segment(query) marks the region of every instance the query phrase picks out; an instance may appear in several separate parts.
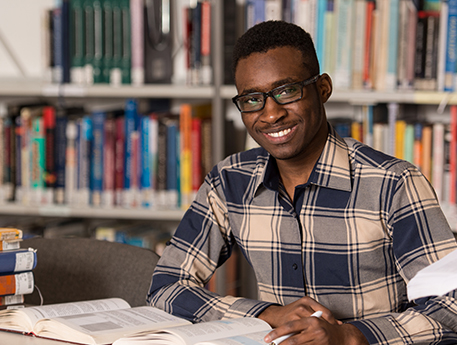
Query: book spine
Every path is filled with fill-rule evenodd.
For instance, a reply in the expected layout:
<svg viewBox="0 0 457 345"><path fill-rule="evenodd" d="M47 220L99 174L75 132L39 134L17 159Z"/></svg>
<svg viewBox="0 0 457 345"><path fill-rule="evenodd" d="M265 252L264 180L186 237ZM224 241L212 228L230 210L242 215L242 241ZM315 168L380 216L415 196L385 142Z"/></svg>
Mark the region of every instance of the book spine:
<svg viewBox="0 0 457 345"><path fill-rule="evenodd" d="M436 25L437 33L437 42L436 44L437 48L436 57L437 55L436 87L436 91L444 92L445 67L446 61L447 41L448 15L449 6L448 5L448 0L443 0L440 5L441 7L439 14L438 24Z"/></svg>
<svg viewBox="0 0 457 345"><path fill-rule="evenodd" d="M158 124L158 133L157 156L157 177L156 181L157 201L158 206L162 207L166 206L166 199L167 177L167 127L164 119L160 117Z"/></svg>
<svg viewBox="0 0 457 345"><path fill-rule="evenodd" d="M137 114L137 104L135 100L130 99L126 101L125 110L125 131L124 136L125 140L124 153L124 165L125 169L124 174L124 180L123 184L124 190L123 202L125 206L129 207L131 203L132 199L132 190L131 192L133 175L132 168L133 152L134 148L132 145L132 135L136 128Z"/></svg>
<svg viewBox="0 0 457 345"><path fill-rule="evenodd" d="M102 0L101 4L102 8L103 28L102 33L103 37L102 42L103 46L102 51L102 57L101 68L102 72L101 83L111 83L110 79L112 70L114 66L114 51L113 47L114 43L114 31L115 21L113 15L114 7L118 4L118 0ZM119 25L118 23L115 24Z"/></svg>
<svg viewBox="0 0 457 345"><path fill-rule="evenodd" d="M449 204L456 204L457 199L456 194L457 190L457 106L453 104L450 108L450 133L451 137L449 151L449 166L450 174L449 197Z"/></svg>
<svg viewBox="0 0 457 345"><path fill-rule="evenodd" d="M40 116L32 119L32 126L31 149L31 162L32 166L31 173L32 202L35 204L41 204L42 200L42 196L45 184L44 180L45 162L45 138L44 131L43 118Z"/></svg>
<svg viewBox="0 0 457 345"><path fill-rule="evenodd" d="M78 129L75 120L69 120L67 124L65 133L66 137L66 154L65 177L65 200L68 205L72 205L75 204L77 189L77 145L76 141L78 133Z"/></svg>
<svg viewBox="0 0 457 345"><path fill-rule="evenodd" d="M45 189L43 197L44 204L52 204L54 200L54 190L56 186L56 125L55 110L52 106L48 106L43 108L43 121L44 125L45 145L45 168L44 175Z"/></svg>
<svg viewBox="0 0 457 345"><path fill-rule="evenodd" d="M52 81L55 83L63 83L63 43L62 20L62 1L56 1L56 5L52 13L52 17L53 35L52 39L53 43L53 55L54 65L52 73Z"/></svg>
<svg viewBox="0 0 457 345"><path fill-rule="evenodd" d="M449 0L448 5L447 35L447 37L445 67L444 87L444 91L449 92L453 92L455 89L455 78L456 74L457 54L457 0Z"/></svg>
<svg viewBox="0 0 457 345"><path fill-rule="evenodd" d="M94 45L93 64L92 62L93 70L93 83L101 83L104 81L103 76L103 67L104 45L104 18L103 5L101 0L94 0L92 4L93 6L93 10L94 26L93 24Z"/></svg>
<svg viewBox="0 0 457 345"><path fill-rule="evenodd" d="M23 130L21 116L15 116L15 149L16 153L15 162L16 169L15 174L15 194L14 199L18 202L22 202L22 160L21 156L22 152Z"/></svg>
<svg viewBox="0 0 457 345"><path fill-rule="evenodd" d="M70 3L70 56L71 61L70 76L71 82L75 84L84 84L84 61L85 33L84 35L85 25L84 20L85 18L83 4L83 0L71 0Z"/></svg>
<svg viewBox="0 0 457 345"><path fill-rule="evenodd" d="M0 251L0 274L6 274L24 272L33 270L36 266L37 260L36 251L32 250L22 249L17 250L9 251Z"/></svg>
<svg viewBox="0 0 457 345"><path fill-rule="evenodd" d="M120 0L120 5L122 24L122 47L121 70L121 80L122 84L131 84L131 66L132 62L131 39L131 25L130 0Z"/></svg>
<svg viewBox="0 0 457 345"><path fill-rule="evenodd" d="M5 117L3 121L4 145L3 180L0 180L0 184L3 184L3 200L8 201L12 200L13 196L13 184L15 172L14 171L15 167L14 162L15 162L14 129L13 123L11 117Z"/></svg>
<svg viewBox="0 0 457 345"><path fill-rule="evenodd" d="M125 120L124 116L115 118L115 183L115 205L122 205L122 196L124 188L124 176L125 168L124 170L125 156Z"/></svg>
<svg viewBox="0 0 457 345"><path fill-rule="evenodd" d="M326 22L325 24L326 15L325 17L327 6L327 0L317 0L317 11L316 34L316 52L318 59L319 65L323 67L325 53L326 55L325 48L326 44L325 39L326 38L325 31Z"/></svg>
<svg viewBox="0 0 457 345"><path fill-rule="evenodd" d="M104 123L103 152L103 181L102 198L101 202L103 207L109 208L114 206L115 178L115 119L111 117L106 118Z"/></svg>
<svg viewBox="0 0 457 345"><path fill-rule="evenodd" d="M201 139L202 135L201 128L202 120L198 118L193 118L191 125L192 126L191 130L192 168L192 200L195 196L202 183L202 144L201 146L202 141Z"/></svg>
<svg viewBox="0 0 457 345"><path fill-rule="evenodd" d="M157 114L151 114L149 118L149 126L150 124L149 133L150 159L151 179L151 186L153 193L153 205L155 205L155 201L154 197L155 191L157 188L157 180L158 158L158 143L159 129L158 118Z"/></svg>
<svg viewBox="0 0 457 345"><path fill-rule="evenodd" d="M90 85L94 84L94 67L95 45L95 27L94 8L92 0L83 0L84 12L84 50L84 76L83 76L85 84Z"/></svg>
<svg viewBox="0 0 457 345"><path fill-rule="evenodd" d="M334 86L338 89L347 89L351 87L352 65L351 66L352 56L352 33L353 11L353 0L340 0L335 3L336 7L336 21L337 25L336 30L336 61L334 75Z"/></svg>
<svg viewBox="0 0 457 345"><path fill-rule="evenodd" d="M10 306L24 303L24 295L10 295L8 296L1 296L0 299L0 306Z"/></svg>
<svg viewBox="0 0 457 345"><path fill-rule="evenodd" d="M141 205L144 207L152 207L152 185L151 181L152 175L151 162L150 141L150 120L149 116L142 116L141 119L140 129L141 151Z"/></svg>
<svg viewBox="0 0 457 345"><path fill-rule="evenodd" d="M366 8L367 2L364 0L355 0L354 5L355 9L354 10L355 21L354 28L354 44L352 64L352 89L363 89L363 82L364 60L365 50L366 20L367 11Z"/></svg>
<svg viewBox="0 0 457 345"><path fill-rule="evenodd" d="M90 176L90 162L92 134L92 122L90 116L84 115L79 121L79 132L78 155L77 168L78 166L78 204L81 206L88 206L90 203L90 185L91 181Z"/></svg>
<svg viewBox="0 0 457 345"><path fill-rule="evenodd" d="M399 0L390 0L388 12L387 24L388 36L388 43L387 66L386 71L385 86L386 90L395 90L397 87L397 73L398 51L398 42L399 20Z"/></svg>
<svg viewBox="0 0 457 345"><path fill-rule="evenodd" d="M66 137L67 117L63 115L56 116L55 135L55 202L58 204L63 204L65 201L65 183L66 149L67 144L66 141Z"/></svg>
<svg viewBox="0 0 457 345"><path fill-rule="evenodd" d="M334 0L328 0L327 5L327 9L325 15L325 46L324 50L326 52L322 69L323 71L331 74L332 75L334 71L335 61L335 52L336 40L335 23Z"/></svg>
<svg viewBox="0 0 457 345"><path fill-rule="evenodd" d="M433 133L432 126L428 125L423 127L422 136L422 169L421 171L426 178L427 178L430 183L432 183L432 157Z"/></svg>
<svg viewBox="0 0 457 345"><path fill-rule="evenodd" d="M70 54L70 39L69 41L70 35L70 0L62 0L62 19L61 23L62 27L62 63L63 79L63 83L71 83L70 76L70 67L71 63Z"/></svg>
<svg viewBox="0 0 457 345"><path fill-rule="evenodd" d="M422 154L423 149L422 144L422 130L423 126L421 122L414 124L414 157L413 164L415 164L422 172L422 168L423 164L422 160L423 152Z"/></svg>
<svg viewBox="0 0 457 345"><path fill-rule="evenodd" d="M140 85L144 84L144 21L143 12L144 4L144 0L130 0L131 28L131 42L132 64L131 76L133 85Z"/></svg>
<svg viewBox="0 0 457 345"><path fill-rule="evenodd" d="M103 180L104 174L103 164L104 160L104 129L106 114L104 111L94 111L92 114L92 144L91 167L91 177L92 205L97 206L101 206L102 204Z"/></svg>
<svg viewBox="0 0 457 345"><path fill-rule="evenodd" d="M122 28L122 14L120 4L120 0L112 0L112 39L111 43L112 57L112 65L110 70L109 79L109 83L114 86L119 86L122 82L121 62L122 56L122 41L123 37Z"/></svg>
<svg viewBox="0 0 457 345"><path fill-rule="evenodd" d="M210 85L212 82L212 76L211 53L211 2L207 0L201 2L201 77L203 85Z"/></svg>
<svg viewBox="0 0 457 345"><path fill-rule="evenodd" d="M181 144L180 165L181 171L180 175L181 183L181 207L186 210L189 206L191 201L192 187L192 181L191 177L192 171L192 151L191 138L192 116L192 107L188 104L181 105L179 118L180 126L180 138Z"/></svg>
<svg viewBox="0 0 457 345"><path fill-rule="evenodd" d="M433 126L433 132L432 136L433 140L432 159L432 184L434 188L437 195L438 200L443 201L443 187L444 161L444 143L445 127L443 123L434 123Z"/></svg>
<svg viewBox="0 0 457 345"><path fill-rule="evenodd" d="M0 276L0 296L29 294L33 292L34 286L34 280L32 272L18 273L20 274L8 275Z"/></svg>

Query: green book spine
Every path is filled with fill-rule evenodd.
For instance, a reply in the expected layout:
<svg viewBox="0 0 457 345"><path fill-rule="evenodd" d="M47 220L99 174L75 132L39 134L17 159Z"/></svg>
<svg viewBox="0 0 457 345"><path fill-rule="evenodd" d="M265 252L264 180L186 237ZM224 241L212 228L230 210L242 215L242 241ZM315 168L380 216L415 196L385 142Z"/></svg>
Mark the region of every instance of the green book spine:
<svg viewBox="0 0 457 345"><path fill-rule="evenodd" d="M32 119L32 172L31 187L35 189L40 188L44 188L44 182L45 160L45 150L44 127L43 118L40 116Z"/></svg>
<svg viewBox="0 0 457 345"><path fill-rule="evenodd" d="M93 69L93 73L94 83L103 83L103 69L104 47L104 23L103 8L101 0L93 0L94 24L94 48Z"/></svg>
<svg viewBox="0 0 457 345"><path fill-rule="evenodd" d="M94 11L93 0L84 0L83 7L84 5L84 42L85 46L84 51L84 80L86 84L90 85L94 83L94 56L95 52L94 31Z"/></svg>
<svg viewBox="0 0 457 345"><path fill-rule="evenodd" d="M105 83L109 83L111 70L113 67L113 29L114 24L113 15L113 0L103 0L103 54L102 77L102 81Z"/></svg>
<svg viewBox="0 0 457 345"><path fill-rule="evenodd" d="M84 54L85 44L84 40L85 36L84 11L83 0L71 0L70 5L70 57L71 61L70 74L70 79L72 83L82 84L84 80L83 68L85 64L85 59Z"/></svg>
<svg viewBox="0 0 457 345"><path fill-rule="evenodd" d="M131 84L131 31L130 8L130 0L120 0L120 4L122 15L122 55L121 64L122 80L122 84Z"/></svg>

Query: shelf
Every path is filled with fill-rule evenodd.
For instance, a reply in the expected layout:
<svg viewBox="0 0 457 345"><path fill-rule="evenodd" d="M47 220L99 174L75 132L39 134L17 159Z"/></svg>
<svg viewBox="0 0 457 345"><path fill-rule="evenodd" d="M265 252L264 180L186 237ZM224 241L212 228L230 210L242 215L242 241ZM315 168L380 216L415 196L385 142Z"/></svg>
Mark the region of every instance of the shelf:
<svg viewBox="0 0 457 345"><path fill-rule="evenodd" d="M81 218L101 219L105 218L114 219L137 219L161 221L174 221L179 222L186 211L180 210L135 209L117 208L112 208L108 209L91 207L79 208L55 205L49 206L26 206L14 204L3 204L0 208L0 215L14 216L15 215L52 217Z"/></svg>
<svg viewBox="0 0 457 345"><path fill-rule="evenodd" d="M355 105L367 105L381 103L399 103L432 104L440 105L443 101L446 104L457 104L457 93L436 92L414 91L396 91L384 92L359 90L361 91L349 90L337 90L333 90L332 97L330 97L329 102L343 102ZM235 86L230 85L226 85L221 88L221 96L225 99L230 99L237 94Z"/></svg>
<svg viewBox="0 0 457 345"><path fill-rule="evenodd" d="M82 98L178 98L183 99L187 98L194 99L210 99L214 97L214 87L210 86L194 86L182 85L160 84L136 86L128 85L124 85L117 87L104 84L89 86L82 86L70 84L59 85L57 84L45 84L38 81L25 82L20 80L13 80L8 82L0 81L0 93L1 97L27 96L28 97L59 97Z"/></svg>

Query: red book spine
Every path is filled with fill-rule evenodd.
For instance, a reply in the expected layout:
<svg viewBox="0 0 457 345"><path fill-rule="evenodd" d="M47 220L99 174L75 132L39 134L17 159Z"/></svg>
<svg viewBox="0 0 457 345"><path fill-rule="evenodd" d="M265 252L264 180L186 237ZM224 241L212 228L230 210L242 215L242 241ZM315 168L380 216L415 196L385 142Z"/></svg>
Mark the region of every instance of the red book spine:
<svg viewBox="0 0 457 345"><path fill-rule="evenodd" d="M115 129L116 124L114 118L109 118L105 120L104 127L104 152L103 159L104 157L103 168L104 173L103 180L103 191L114 192L115 185L114 180L115 182Z"/></svg>

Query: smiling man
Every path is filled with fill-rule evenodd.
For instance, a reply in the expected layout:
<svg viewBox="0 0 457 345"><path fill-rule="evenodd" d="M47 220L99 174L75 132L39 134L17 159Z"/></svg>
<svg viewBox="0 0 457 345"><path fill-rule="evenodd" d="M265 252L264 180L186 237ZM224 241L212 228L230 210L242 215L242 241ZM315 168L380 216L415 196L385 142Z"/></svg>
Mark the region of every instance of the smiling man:
<svg viewBox="0 0 457 345"><path fill-rule="evenodd" d="M409 302L406 295L406 283L420 270L456 249L456 243L429 183L414 165L383 154L350 138L341 139L327 121L324 105L333 92L330 75L319 73L319 66L311 37L298 26L280 21L258 23L238 40L234 53L234 73L238 95L233 98L248 131L261 147L227 157L210 172L160 260L155 271L148 300L153 305L196 322L240 316L254 316L265 320L275 329L265 338L266 342L283 335L294 334L281 344L457 344L457 307L455 290L441 297L431 297ZM217 268L227 260L236 243L255 271L259 293L258 300L217 295L203 288ZM324 312L321 318L309 317L316 311Z"/></svg>

